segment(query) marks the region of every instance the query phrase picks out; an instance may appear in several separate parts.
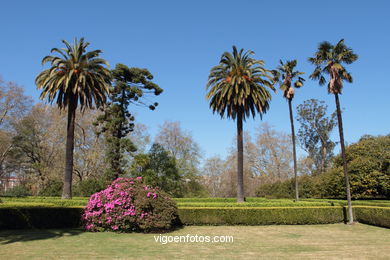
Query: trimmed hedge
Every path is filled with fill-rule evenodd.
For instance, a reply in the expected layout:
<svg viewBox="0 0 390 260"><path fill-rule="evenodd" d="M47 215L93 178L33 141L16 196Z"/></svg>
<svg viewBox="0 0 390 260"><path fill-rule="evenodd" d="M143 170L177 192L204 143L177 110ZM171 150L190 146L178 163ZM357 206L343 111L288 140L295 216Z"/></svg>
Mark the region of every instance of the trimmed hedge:
<svg viewBox="0 0 390 260"><path fill-rule="evenodd" d="M286 224L290 225L299 224L320 224L339 223L345 221L346 217L345 212L345 208L336 206L332 207L326 207L182 207L178 209L181 222L186 225L277 225ZM0 207L0 229L29 228L68 228L81 227L81 216L83 211L83 207L61 207L50 205L16 204ZM381 207L359 206L355 206L354 209L355 220L362 223L378 226L390 228L390 208Z"/></svg>
<svg viewBox="0 0 390 260"><path fill-rule="evenodd" d="M242 207L238 208L214 208L210 207L196 208L188 207L186 208L179 208L179 215L183 224L190 225L273 225L286 224L290 225L299 224L322 224L343 222L345 219L343 211L341 207L282 207L246 208Z"/></svg>
<svg viewBox="0 0 390 260"><path fill-rule="evenodd" d="M0 208L0 229L32 228L72 228L81 226L81 215L84 208L78 207L44 207L18 207Z"/></svg>
<svg viewBox="0 0 390 260"><path fill-rule="evenodd" d="M357 206L353 207L355 218L357 221L363 223L377 226L390 228L390 208L382 207Z"/></svg>
<svg viewBox="0 0 390 260"><path fill-rule="evenodd" d="M229 202L177 202L178 207L216 207L220 208L231 207L239 208L244 207L297 207L308 207L331 206L335 206L331 203L325 202L282 202L284 201L279 202L277 201L273 202L269 202L265 201L267 202L244 202L246 203Z"/></svg>

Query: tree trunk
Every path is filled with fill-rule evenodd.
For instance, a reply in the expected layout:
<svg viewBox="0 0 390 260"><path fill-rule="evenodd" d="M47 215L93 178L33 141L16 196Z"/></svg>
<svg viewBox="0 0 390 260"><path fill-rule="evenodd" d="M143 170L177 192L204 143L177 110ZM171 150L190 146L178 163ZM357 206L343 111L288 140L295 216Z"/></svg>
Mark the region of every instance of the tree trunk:
<svg viewBox="0 0 390 260"><path fill-rule="evenodd" d="M242 203L240 202L244 202L244 193L243 172L243 129L242 114L240 110L237 114L237 202Z"/></svg>
<svg viewBox="0 0 390 260"><path fill-rule="evenodd" d="M322 152L321 167L321 173L324 173L326 168L326 163L325 165L327 153L326 144L324 143L322 143L322 149L321 147Z"/></svg>
<svg viewBox="0 0 390 260"><path fill-rule="evenodd" d="M66 147L65 164L64 183L63 188L62 199L72 199L72 184L73 162L74 140L75 121L77 102L76 97L71 97L68 106L68 115L67 132Z"/></svg>
<svg viewBox="0 0 390 260"><path fill-rule="evenodd" d="M339 100L338 94L336 92L335 97L337 112L338 122L340 139L341 151L341 153L343 161L343 168L345 180L347 198L348 206L348 220L349 218L348 224L352 224L353 222L353 215L351 201L351 196L349 179L348 174L347 164L346 157L344 140L343 131L342 118Z"/></svg>
<svg viewBox="0 0 390 260"><path fill-rule="evenodd" d="M295 187L295 200L298 201L299 201L298 179L297 176L297 166L296 153L295 134L293 117L292 106L292 100L290 99L288 99L289 107L290 118L291 128L291 133L293 148L293 157L294 169Z"/></svg>

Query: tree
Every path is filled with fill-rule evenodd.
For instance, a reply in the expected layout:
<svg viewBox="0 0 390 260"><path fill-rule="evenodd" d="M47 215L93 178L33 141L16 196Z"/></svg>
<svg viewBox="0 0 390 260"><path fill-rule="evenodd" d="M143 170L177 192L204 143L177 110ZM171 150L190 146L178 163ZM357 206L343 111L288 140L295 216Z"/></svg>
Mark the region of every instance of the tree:
<svg viewBox="0 0 390 260"><path fill-rule="evenodd" d="M292 83L295 78L298 79L294 83L295 88L300 88L303 84L304 79L298 75L304 74L303 72L295 71L294 70L297 64L297 60L287 61L284 64L280 59L280 65L277 69L277 77L280 84L280 88L283 92L283 96L288 100L291 129L291 135L293 147L293 161L294 165L295 187L295 198L298 202L299 198L298 184L297 171L297 165L296 152L295 137L294 124L292 106L292 101L294 97L295 93L294 86L293 88Z"/></svg>
<svg viewBox="0 0 390 260"><path fill-rule="evenodd" d="M12 139L12 143L13 147L10 154L9 167L20 177L26 179L34 194L40 193L43 187L51 180L58 180L60 163L62 162L60 156L62 155L61 150L64 139L60 129L58 128L61 118L57 111L41 104L37 104L31 109L30 113L20 120L14 125L15 131L15 135Z"/></svg>
<svg viewBox="0 0 390 260"><path fill-rule="evenodd" d="M114 180L125 173L125 168L128 162L125 157L128 154L136 151L136 147L129 137L129 133L134 130L134 116L128 110L129 104L146 105L143 100L147 94L152 94L157 95L161 94L163 90L156 84L152 82L153 76L147 69L134 68L130 68L122 64L117 64L115 68L112 72L113 78L113 88L109 97L110 101L108 106L104 109L104 113L97 119L97 123L101 123L100 133L105 133L106 147L106 154L107 160L110 166L107 171L106 177L109 181ZM158 103L154 103L148 106L153 111Z"/></svg>
<svg viewBox="0 0 390 260"><path fill-rule="evenodd" d="M207 159L205 162L202 170L204 183L212 197L217 197L221 196L221 192L222 176L225 171L226 167L226 162L221 159L221 158L217 156L213 156L213 157Z"/></svg>
<svg viewBox="0 0 390 260"><path fill-rule="evenodd" d="M15 134L15 124L25 116L30 110L32 103L32 98L25 96L23 88L18 86L12 82L3 82L0 77L0 177L11 173L6 169L7 161L9 158L10 152L12 151L13 147L12 139Z"/></svg>
<svg viewBox="0 0 390 260"><path fill-rule="evenodd" d="M144 178L144 182L149 185L156 187L156 186L173 196L181 196L181 178L177 169L176 164L175 158L169 155L167 151L159 144L155 143L147 154L140 154L135 156L133 161L131 173L133 177L141 176Z"/></svg>
<svg viewBox="0 0 390 260"><path fill-rule="evenodd" d="M291 166L292 157L291 140L290 136L282 132L279 132L264 122L257 130L253 153L249 155L249 161L252 167L253 174L256 176L261 176L268 177L268 181L271 182L279 181L287 179L291 176L292 171Z"/></svg>
<svg viewBox="0 0 390 260"><path fill-rule="evenodd" d="M111 78L111 73L104 65L108 66L107 61L99 57L101 50L96 50L89 52L85 52L89 43L84 41L84 37L79 40L75 39L72 46L66 40L61 41L65 44L66 48L53 48L50 52L55 54L43 57L42 64L50 63L50 68L43 71L38 75L35 81L38 88L42 90L40 98L46 99L52 104L55 99L59 108L63 109L67 108L68 113L65 164L64 181L62 199L70 199L72 195L73 154L74 146L74 135L76 110L79 105L81 111L86 108L90 108L103 106L106 102L106 97L109 93Z"/></svg>
<svg viewBox="0 0 390 260"><path fill-rule="evenodd" d="M330 135L336 124L336 114L334 113L327 117L327 106L324 101L319 101L315 99L305 100L304 103L297 106L298 120L300 123L300 127L298 133L298 139L301 146L309 155L309 156L313 161L316 167L316 174L322 174L327 168L333 156L333 150L336 144L330 139Z"/></svg>
<svg viewBox="0 0 390 260"><path fill-rule="evenodd" d="M209 100L210 107L213 111L213 113L217 112L223 118L225 114L237 122L237 202L244 202L243 167L243 121L252 114L253 118L258 112L261 117L269 108L269 103L271 99L271 95L268 89L275 90L273 86L274 80L271 71L264 68L264 61L260 60L256 60L251 57L254 53L253 51L248 51L244 53L242 48L239 52L233 45L233 53L225 52L223 53L219 64L211 69L206 88L208 92L205 98Z"/></svg>
<svg viewBox="0 0 390 260"><path fill-rule="evenodd" d="M346 157L344 139L341 110L340 107L339 96L342 92L343 84L343 80L352 83L353 80L351 75L342 64L350 64L357 60L358 56L349 48L344 44L344 40L342 38L334 47L330 42L325 41L320 44L314 56L309 58L309 61L317 67L310 76L311 79L318 80L320 85L325 85L326 80L323 74L329 74L328 93L334 94L336 105L339 130L341 151L343 162L343 168L346 187L348 206L348 210L349 224L353 223L353 215L352 211L350 187Z"/></svg>
<svg viewBox="0 0 390 260"><path fill-rule="evenodd" d="M350 177L352 196L354 198L390 198L390 135L384 136L369 136L365 135L358 142L346 147L346 158L348 165L348 173ZM334 158L334 169L340 169L337 173L342 175L341 169L343 164L342 156L339 155Z"/></svg>
<svg viewBox="0 0 390 260"><path fill-rule="evenodd" d="M175 122L165 121L160 127L155 139L156 143L160 144L170 155L176 158L177 165L181 175L186 178L192 177L197 174L199 162L201 158L201 154L199 145L194 141L192 136L190 133L183 130L180 125L180 122Z"/></svg>

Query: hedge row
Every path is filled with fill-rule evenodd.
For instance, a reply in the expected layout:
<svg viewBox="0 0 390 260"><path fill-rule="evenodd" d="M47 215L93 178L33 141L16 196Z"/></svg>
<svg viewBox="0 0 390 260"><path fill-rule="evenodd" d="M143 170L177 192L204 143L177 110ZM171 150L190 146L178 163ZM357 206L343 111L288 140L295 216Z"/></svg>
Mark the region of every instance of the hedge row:
<svg viewBox="0 0 390 260"><path fill-rule="evenodd" d="M345 210L341 207L265 207L261 208L247 207L231 207L227 208L205 207L184 207L179 209L179 215L183 224L188 225L275 225L286 224L290 225L301 224L318 224L339 223L345 221L346 217ZM80 217L84 207L46 207L38 206L36 207L6 207L0 208L0 229L25 228L66 228L81 227L81 222ZM354 208L356 221L363 223L390 228L390 208L376 207L358 206Z"/></svg>
<svg viewBox="0 0 390 260"><path fill-rule="evenodd" d="M367 224L384 227L390 228L390 208L384 207L380 207L360 206L357 206L353 207L356 221Z"/></svg>
<svg viewBox="0 0 390 260"><path fill-rule="evenodd" d="M341 207L284 207L246 208L240 207L242 208L193 208L189 207L187 208L179 208L179 215L182 222L187 225L262 225L285 224L315 224L338 223L344 221L344 215Z"/></svg>
<svg viewBox="0 0 390 260"><path fill-rule="evenodd" d="M334 204L333 203L323 202L292 202L274 201L276 202L268 201L270 202L267 201L263 202L245 202L247 203L228 202L177 202L178 207L219 207L217 208L232 207L236 208L239 207L309 207L330 206L334 206Z"/></svg>
<svg viewBox="0 0 390 260"><path fill-rule="evenodd" d="M81 227L81 216L83 209L82 207L44 207L20 207L0 208L0 229L29 228L66 228Z"/></svg>

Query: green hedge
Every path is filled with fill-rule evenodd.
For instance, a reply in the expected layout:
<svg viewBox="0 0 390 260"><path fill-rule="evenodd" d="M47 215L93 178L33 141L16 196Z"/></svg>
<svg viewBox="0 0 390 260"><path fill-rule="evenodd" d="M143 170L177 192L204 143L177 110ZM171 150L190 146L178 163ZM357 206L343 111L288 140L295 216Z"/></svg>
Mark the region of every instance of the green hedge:
<svg viewBox="0 0 390 260"><path fill-rule="evenodd" d="M179 208L179 216L183 224L188 225L275 225L286 224L290 225L301 224L318 224L339 223L345 221L345 211L342 207L335 206L333 207L183 207ZM72 228L81 226L81 215L83 211L83 207L59 207L51 205L27 205L15 204L12 206L4 207L0 207L0 229L27 228ZM354 208L355 220L362 223L378 226L390 228L390 208L381 207L355 206Z"/></svg>
<svg viewBox="0 0 390 260"><path fill-rule="evenodd" d="M308 207L329 206L333 206L333 204L332 203L324 202L294 202L288 201L290 202L276 201L274 202L270 201L266 201L264 202L247 202L243 203L231 202L177 202L178 207L216 207L220 208L229 207Z"/></svg>
<svg viewBox="0 0 390 260"><path fill-rule="evenodd" d="M242 207L238 208L214 208L210 207L196 208L188 207L186 208L179 208L179 215L183 224L188 225L253 225L294 224L316 224L337 223L345 221L344 213L341 207L281 207L247 208Z"/></svg>
<svg viewBox="0 0 390 260"><path fill-rule="evenodd" d="M384 227L390 228L390 208L382 207L359 206L358 206L353 207L353 208L356 221L367 224Z"/></svg>
<svg viewBox="0 0 390 260"><path fill-rule="evenodd" d="M74 208L66 207L11 207L7 208L0 208L0 229L29 228L72 228L81 226L81 215L84 208L78 207L72 207Z"/></svg>

